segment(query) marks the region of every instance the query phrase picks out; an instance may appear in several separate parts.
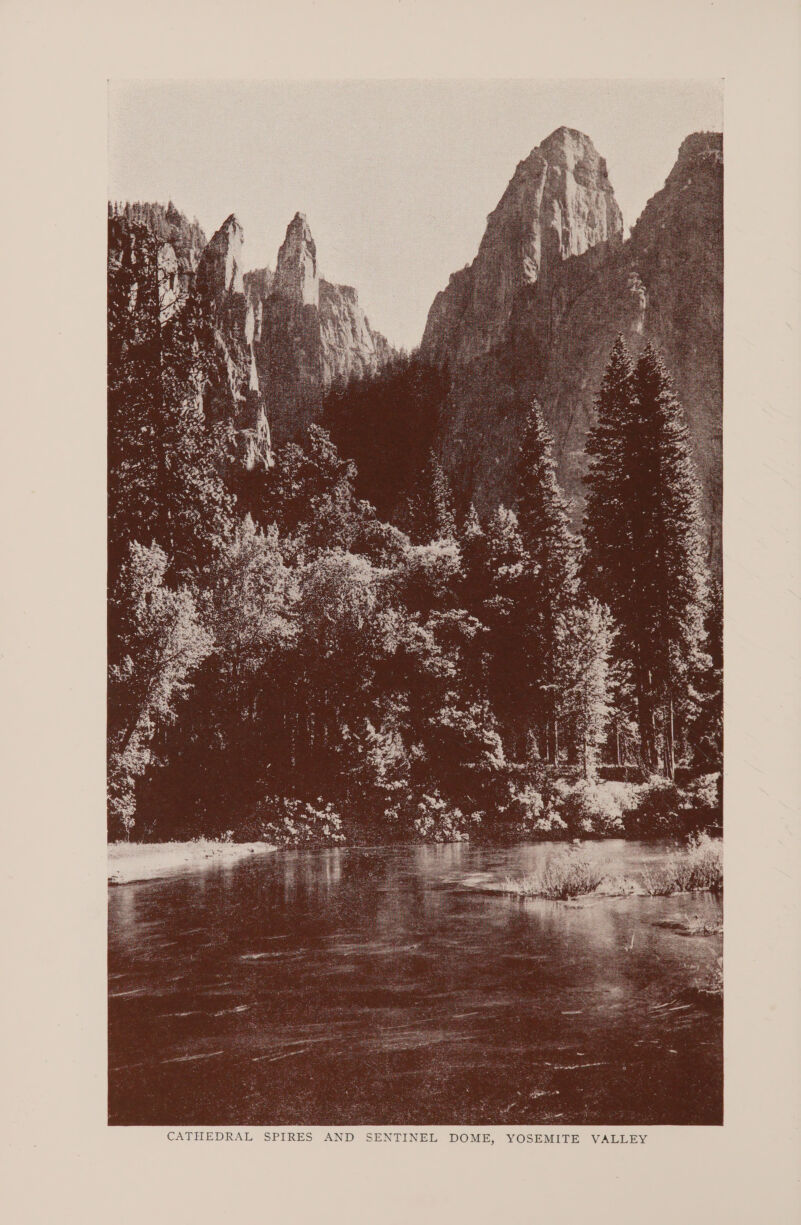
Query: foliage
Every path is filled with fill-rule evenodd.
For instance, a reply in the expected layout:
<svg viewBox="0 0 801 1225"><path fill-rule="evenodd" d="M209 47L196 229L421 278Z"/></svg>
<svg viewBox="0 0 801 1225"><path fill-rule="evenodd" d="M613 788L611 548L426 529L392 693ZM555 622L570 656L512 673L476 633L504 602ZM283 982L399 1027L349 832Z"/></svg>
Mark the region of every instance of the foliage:
<svg viewBox="0 0 801 1225"><path fill-rule="evenodd" d="M631 792L627 785L603 782L597 783L582 779L578 783L558 786L551 804L572 836L606 836L623 835L623 818L627 803L631 803Z"/></svg>
<svg viewBox="0 0 801 1225"><path fill-rule="evenodd" d="M295 799L270 797L263 800L249 820L249 830L254 837L271 845L284 848L296 848L308 846L333 846L341 844L345 841L342 818L331 803L324 803L321 798L314 804Z"/></svg>
<svg viewBox="0 0 801 1225"><path fill-rule="evenodd" d="M642 877L645 890L650 896L661 896L704 889L719 894L723 889L722 841L710 838L706 833L690 838L687 851L669 857L666 863L658 867L643 869Z"/></svg>
<svg viewBox="0 0 801 1225"><path fill-rule="evenodd" d="M658 836L718 822L723 655L718 594L707 605L693 481L682 418L659 359L648 349L635 368L619 341L601 387L591 452L584 566L558 483L544 411L535 401L526 412L514 509L500 505L481 518L473 505L458 526L454 495L434 448L447 377L412 358L393 361L381 373L331 391L321 424L279 450L272 470L237 471L217 397L223 378L219 318L191 291L179 309L163 318L158 285L159 244L172 234L186 254L198 236L177 211L132 207L110 217L113 252L109 289L109 808L112 832L267 839L280 845L337 844L347 834L378 840L627 835ZM672 718L677 754L705 774L681 790L655 774L659 744L662 769L672 775ZM644 769L642 786L597 781L604 762Z"/></svg>
<svg viewBox="0 0 801 1225"><path fill-rule="evenodd" d="M720 819L722 808L722 776L718 771L692 779L682 790L682 805L686 810L703 816L708 821Z"/></svg>
<svg viewBox="0 0 801 1225"><path fill-rule="evenodd" d="M571 725L573 738L579 752L582 771L586 780L595 776L601 749L605 742L612 709L612 681L610 660L614 631L609 610L591 598L586 605L571 607L558 621L556 631L558 658L558 672L561 680L557 710L560 717Z"/></svg>
<svg viewBox="0 0 801 1225"><path fill-rule="evenodd" d="M161 546L172 571L184 576L209 559L214 537L232 521L233 502L222 477L225 449L223 427L208 419L204 399L213 374L212 343L206 323L194 308L167 322L160 317L158 278L158 240L136 226L126 239L135 247L133 257L123 261L109 285L108 326L108 476L110 580L112 587L131 541Z"/></svg>
<svg viewBox="0 0 801 1225"><path fill-rule="evenodd" d="M664 772L673 779L675 768L675 721L690 700L693 671L698 669L703 646L708 577L702 543L698 488L692 465L686 424L660 357L649 344L634 368L620 337L611 354L597 402L597 422L587 442L590 461L585 522L586 554L583 579L592 594L607 603L618 624L621 656L631 667L636 692L641 753L648 769L657 768L659 740Z"/></svg>
<svg viewBox="0 0 801 1225"><path fill-rule="evenodd" d="M542 757L550 761L558 759L558 717L559 695L566 683L561 666L566 656L562 649L563 617L573 606L576 594L578 543L570 531L567 505L557 483L551 441L540 404L534 400L526 416L518 466L517 523L524 554L518 597L526 613L520 664L528 689L528 726L536 730Z"/></svg>
<svg viewBox="0 0 801 1225"><path fill-rule="evenodd" d="M555 900L565 900L594 892L604 879L604 866L592 859L572 851L568 851L548 857L540 870L530 876L520 879L508 879L507 891L523 896L545 898Z"/></svg>
<svg viewBox="0 0 801 1225"><path fill-rule="evenodd" d="M302 442L290 442L278 451L274 466L263 478L259 497L253 499L253 515L262 525L275 524L282 538L286 538L290 555L298 557L324 549L338 548L348 549L361 525L361 509L355 494L356 471L352 462L342 459L327 432L318 425L311 425Z"/></svg>
<svg viewBox="0 0 801 1225"><path fill-rule="evenodd" d="M431 451L419 477L399 512L399 523L415 544L427 544L432 541L456 537L456 528L453 496L449 481L435 453Z"/></svg>
<svg viewBox="0 0 801 1225"><path fill-rule="evenodd" d="M443 842L466 841L481 824L481 813L466 815L457 807L452 806L435 791L433 794L423 794L416 805L412 828L414 837L420 841Z"/></svg>
<svg viewBox="0 0 801 1225"><path fill-rule="evenodd" d="M626 832L633 836L645 838L669 837L675 835L681 828L678 815L681 808L681 791L671 780L658 775L652 775L647 782L637 788L637 803L626 813L625 822Z"/></svg>
<svg viewBox="0 0 801 1225"><path fill-rule="evenodd" d="M110 597L119 632L116 644L117 656L110 666L108 708L112 813L128 832L133 822L131 785L133 777L142 772L149 759L146 748L159 722L169 722L175 719L178 700L188 691L190 676L211 651L213 639L201 624L193 594L186 586L174 591L163 584L168 558L157 544L147 548L134 542L129 547L129 558Z"/></svg>

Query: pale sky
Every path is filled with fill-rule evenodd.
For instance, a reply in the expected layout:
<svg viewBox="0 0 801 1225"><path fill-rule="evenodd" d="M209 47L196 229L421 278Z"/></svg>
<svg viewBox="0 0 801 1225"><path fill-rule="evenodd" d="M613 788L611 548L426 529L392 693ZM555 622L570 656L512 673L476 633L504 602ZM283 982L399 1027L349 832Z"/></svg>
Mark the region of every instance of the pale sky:
<svg viewBox="0 0 801 1225"><path fill-rule="evenodd" d="M209 238L230 213L235 213L245 229L245 267L275 266L276 252L296 211L306 213L316 242L320 271L329 280L355 286L369 321L395 345L412 348L419 342L432 299L451 274L474 258L489 213L500 198L519 161L562 124L585 132L605 159L626 227L631 226L669 173L683 137L696 130L722 130L721 83L710 81L512 81L184 82L113 82L109 88L109 199L173 202L184 214L198 219Z"/></svg>

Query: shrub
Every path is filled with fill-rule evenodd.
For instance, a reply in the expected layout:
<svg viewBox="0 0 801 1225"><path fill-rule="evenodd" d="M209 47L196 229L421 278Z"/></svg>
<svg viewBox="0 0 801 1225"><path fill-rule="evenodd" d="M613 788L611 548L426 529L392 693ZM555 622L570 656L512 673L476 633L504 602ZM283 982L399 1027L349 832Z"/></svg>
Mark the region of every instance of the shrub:
<svg viewBox="0 0 801 1225"><path fill-rule="evenodd" d="M626 833L648 838L669 837L676 834L682 827L680 813L682 794L673 782L654 774L646 783L635 789L636 798L625 819Z"/></svg>
<svg viewBox="0 0 801 1225"><path fill-rule="evenodd" d="M565 822L554 809L549 809L543 816L536 820L531 828L533 833L546 838L558 838L566 835L568 828Z"/></svg>
<svg viewBox="0 0 801 1225"><path fill-rule="evenodd" d="M594 892L604 879L604 866L594 862L588 857L569 852L565 852L557 856L549 857L539 871L527 877L517 880L511 878L507 879L507 891L524 896L534 896L558 900L564 900Z"/></svg>
<svg viewBox="0 0 801 1225"><path fill-rule="evenodd" d="M665 896L675 893L697 890L707 890L718 893L723 890L722 840L712 839L704 833L689 839L687 851L669 857L665 864L660 867L644 869L642 875L645 892L652 896Z"/></svg>
<svg viewBox="0 0 801 1225"><path fill-rule="evenodd" d="M449 842L469 840L471 831L480 825L482 814L477 812L470 815L463 814L461 810L442 799L437 791L432 794L424 794L416 806L412 824L413 836L422 841Z"/></svg>
<svg viewBox="0 0 801 1225"><path fill-rule="evenodd" d="M513 782L509 786L508 801L504 810L507 822L517 831L522 833L533 829L538 821L544 815L545 803L541 792L532 782L524 782L518 785Z"/></svg>
<svg viewBox="0 0 801 1225"><path fill-rule="evenodd" d="M710 824L720 820L722 809L722 798L721 791L722 775L718 772L699 776L688 783L682 791L682 805L684 809L698 817L702 818L705 823Z"/></svg>
<svg viewBox="0 0 801 1225"><path fill-rule="evenodd" d="M706 889L718 893L723 891L723 844L721 839L714 839L703 833L689 839L688 857L692 866L692 878L691 889Z"/></svg>
<svg viewBox="0 0 801 1225"><path fill-rule="evenodd" d="M573 785L561 780L554 785L553 806L572 834L584 836L622 834L624 813L636 803L636 788L630 784L581 780Z"/></svg>
<svg viewBox="0 0 801 1225"><path fill-rule="evenodd" d="M342 844L345 840L341 817L331 804L318 799L316 805L297 799L281 799L267 797L239 833L280 847L291 848Z"/></svg>

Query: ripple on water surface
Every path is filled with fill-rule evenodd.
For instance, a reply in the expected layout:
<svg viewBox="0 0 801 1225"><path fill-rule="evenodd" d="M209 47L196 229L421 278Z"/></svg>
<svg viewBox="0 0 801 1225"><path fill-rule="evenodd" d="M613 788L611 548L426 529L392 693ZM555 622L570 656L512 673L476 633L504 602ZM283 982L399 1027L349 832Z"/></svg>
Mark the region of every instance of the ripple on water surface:
<svg viewBox="0 0 801 1225"><path fill-rule="evenodd" d="M116 888L109 895L110 1120L117 1123L212 1124L627 1123L720 1123L723 1106L720 998L707 991L721 954L721 903L711 895L592 897L573 904L488 893L507 877L531 875L554 850L545 844L498 848L459 844L284 853ZM628 877L667 854L667 847L623 842L589 844L588 849Z"/></svg>

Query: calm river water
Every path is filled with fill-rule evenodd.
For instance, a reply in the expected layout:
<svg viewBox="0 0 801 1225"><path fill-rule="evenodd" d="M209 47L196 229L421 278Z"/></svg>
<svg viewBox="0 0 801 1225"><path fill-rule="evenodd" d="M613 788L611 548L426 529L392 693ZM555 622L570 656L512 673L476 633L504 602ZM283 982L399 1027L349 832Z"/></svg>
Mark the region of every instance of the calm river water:
<svg viewBox="0 0 801 1225"><path fill-rule="evenodd" d="M557 848L542 844L497 848L455 844L274 853L109 890L109 1118L115 1124L256 1125L617 1123L634 1124L720 1123L722 1115L722 1016L719 1006L695 988L707 981L721 952L720 936L689 936L671 925L696 916L712 924L720 919L720 902L706 894L551 902L480 893L480 886L529 872ZM629 876L667 851L651 845L607 841L584 848Z"/></svg>

